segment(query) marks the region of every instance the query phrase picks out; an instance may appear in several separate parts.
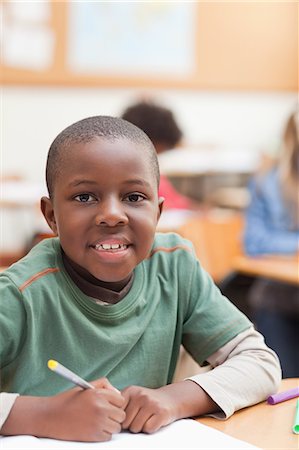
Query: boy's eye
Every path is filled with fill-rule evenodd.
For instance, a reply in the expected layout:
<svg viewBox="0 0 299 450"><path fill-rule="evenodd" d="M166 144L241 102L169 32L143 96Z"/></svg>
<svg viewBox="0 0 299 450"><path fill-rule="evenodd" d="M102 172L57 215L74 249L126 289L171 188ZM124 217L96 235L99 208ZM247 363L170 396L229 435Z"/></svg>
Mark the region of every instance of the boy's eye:
<svg viewBox="0 0 299 450"><path fill-rule="evenodd" d="M79 202L90 202L96 199L91 195L86 193L78 195L74 198Z"/></svg>
<svg viewBox="0 0 299 450"><path fill-rule="evenodd" d="M145 197L143 195L135 193L131 194L130 193L127 197L128 201L131 202L139 202L145 199Z"/></svg>

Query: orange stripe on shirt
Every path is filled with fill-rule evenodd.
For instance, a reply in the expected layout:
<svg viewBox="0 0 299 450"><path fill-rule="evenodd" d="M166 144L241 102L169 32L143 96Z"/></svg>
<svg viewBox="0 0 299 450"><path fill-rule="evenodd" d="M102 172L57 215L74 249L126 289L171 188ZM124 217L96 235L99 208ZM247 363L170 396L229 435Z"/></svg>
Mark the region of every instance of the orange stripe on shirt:
<svg viewBox="0 0 299 450"><path fill-rule="evenodd" d="M54 273L59 271L61 269L57 268L48 268L38 273L37 273L31 277L20 286L19 289L21 292L32 283L38 279L50 273Z"/></svg>
<svg viewBox="0 0 299 450"><path fill-rule="evenodd" d="M186 245L180 245L173 247L169 248L165 247L157 247L153 249L148 258L150 258L156 253L161 251L164 252L169 253L173 252L177 250L185 250L192 253L192 249Z"/></svg>

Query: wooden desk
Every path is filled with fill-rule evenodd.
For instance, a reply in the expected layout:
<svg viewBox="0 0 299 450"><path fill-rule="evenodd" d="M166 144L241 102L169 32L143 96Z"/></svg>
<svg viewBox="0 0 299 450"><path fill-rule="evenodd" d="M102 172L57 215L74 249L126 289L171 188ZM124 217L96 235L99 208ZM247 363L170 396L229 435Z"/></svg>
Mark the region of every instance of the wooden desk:
<svg viewBox="0 0 299 450"><path fill-rule="evenodd" d="M299 260L298 255L294 256L280 256L275 256L252 257L242 256L237 257L233 262L233 270L249 275L265 277L279 281L291 283L299 285Z"/></svg>
<svg viewBox="0 0 299 450"><path fill-rule="evenodd" d="M292 428L295 412L296 399L292 399L275 405L269 405L265 402L259 404L239 411L226 421L221 421L211 418L203 418L197 419L199 422L212 427L229 435L257 446L263 449L298 449L299 439L298 435L293 434ZM299 378L297 379L286 379L282 381L280 391L293 388L299 386Z"/></svg>

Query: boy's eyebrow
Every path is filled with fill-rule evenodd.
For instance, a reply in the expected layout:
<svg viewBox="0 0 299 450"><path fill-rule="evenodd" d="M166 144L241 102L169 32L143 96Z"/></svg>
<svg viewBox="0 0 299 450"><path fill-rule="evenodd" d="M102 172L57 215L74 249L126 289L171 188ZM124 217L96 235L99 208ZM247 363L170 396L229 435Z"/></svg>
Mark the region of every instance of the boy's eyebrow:
<svg viewBox="0 0 299 450"><path fill-rule="evenodd" d="M151 184L145 180L143 179L128 179L130 180L125 180L125 183L123 184L138 184L142 186L152 187L151 186Z"/></svg>
<svg viewBox="0 0 299 450"><path fill-rule="evenodd" d="M82 184L87 185L85 184L96 185L98 184L98 182L93 180L87 179L75 179L69 183L69 186L74 187L76 187ZM141 179L127 179L129 180L124 180L126 181L122 184L137 184L143 186L151 187L151 184L145 180Z"/></svg>
<svg viewBox="0 0 299 450"><path fill-rule="evenodd" d="M97 183L98 182L91 180L79 179L75 180L77 179L74 180L69 183L69 186L74 187L75 187L82 184L89 184L96 185Z"/></svg>

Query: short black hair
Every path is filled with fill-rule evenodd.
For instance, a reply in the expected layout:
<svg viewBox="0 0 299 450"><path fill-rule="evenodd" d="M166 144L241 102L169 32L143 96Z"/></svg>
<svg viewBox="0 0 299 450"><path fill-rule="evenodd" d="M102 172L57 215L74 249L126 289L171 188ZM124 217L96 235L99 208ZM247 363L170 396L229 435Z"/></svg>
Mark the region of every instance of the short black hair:
<svg viewBox="0 0 299 450"><path fill-rule="evenodd" d="M153 174L157 181L157 185L159 185L160 175L158 160L154 146L150 139L141 129L129 122L120 118L108 116L93 116L74 123L63 130L55 139L51 145L48 154L46 168L46 180L49 196L52 196L56 179L59 173L61 173L64 156L69 153L73 144L89 142L98 137L102 137L108 140L112 140L122 138L127 139L141 146L145 156L149 159Z"/></svg>
<svg viewBox="0 0 299 450"><path fill-rule="evenodd" d="M121 117L137 126L145 132L155 145L161 143L165 145L170 149L176 146L182 138L182 132L178 125L172 112L170 109L158 105L152 102L141 101L130 106L122 113Z"/></svg>

